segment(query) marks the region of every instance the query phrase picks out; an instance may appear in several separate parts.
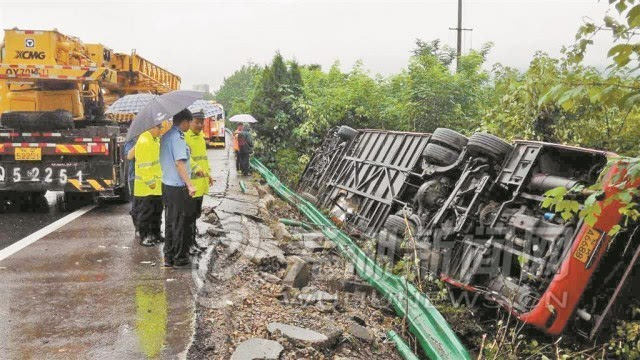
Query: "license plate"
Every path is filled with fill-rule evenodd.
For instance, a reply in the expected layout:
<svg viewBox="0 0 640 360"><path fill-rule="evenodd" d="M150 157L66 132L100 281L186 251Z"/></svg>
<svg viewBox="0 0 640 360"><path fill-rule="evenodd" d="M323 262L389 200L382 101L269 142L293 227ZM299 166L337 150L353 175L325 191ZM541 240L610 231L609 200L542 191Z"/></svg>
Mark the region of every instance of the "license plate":
<svg viewBox="0 0 640 360"><path fill-rule="evenodd" d="M15 148L15 160L20 161L38 161L42 160L42 155L41 148Z"/></svg>
<svg viewBox="0 0 640 360"><path fill-rule="evenodd" d="M91 177L88 171L79 169L73 166L64 167L48 166L41 167L28 165L27 163L22 163L21 167L10 167L6 169L0 164L0 183L41 182L47 184L55 184L64 185L68 182L70 182L82 185L86 183L87 179Z"/></svg>
<svg viewBox="0 0 640 360"><path fill-rule="evenodd" d="M574 258L581 262L586 264L603 233L599 231L592 228L589 228L581 239L579 244L574 253Z"/></svg>

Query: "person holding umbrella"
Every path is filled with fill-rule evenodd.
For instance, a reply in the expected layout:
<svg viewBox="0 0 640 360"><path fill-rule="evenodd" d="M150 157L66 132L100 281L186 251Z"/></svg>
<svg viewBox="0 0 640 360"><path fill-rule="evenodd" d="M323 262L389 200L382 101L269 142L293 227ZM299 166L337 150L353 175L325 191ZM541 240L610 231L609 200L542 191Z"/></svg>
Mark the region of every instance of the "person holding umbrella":
<svg viewBox="0 0 640 360"><path fill-rule="evenodd" d="M136 116L139 111L146 107L146 105L159 95L150 94L132 94L120 98L107 108L105 112L105 117L110 120L125 123L129 121ZM138 135L129 139L123 146L123 158L126 159L127 178L128 178L129 197L131 201L131 206L130 213L135 229L134 241L142 242L138 228L138 224L137 215L139 211L136 201L135 190L135 146L138 139Z"/></svg>
<svg viewBox="0 0 640 360"><path fill-rule="evenodd" d="M204 96L203 92L184 90L177 90L153 98L137 114L130 126L125 141L130 140L169 119L173 117L173 126L162 138L160 142L160 164L162 172L162 199L164 204L165 222L164 266L190 267L188 252L191 236L191 219L193 215L192 196L197 192L190 178L190 155L185 139L184 132L189 129L192 115L186 108Z"/></svg>
<svg viewBox="0 0 640 360"><path fill-rule="evenodd" d="M240 169L243 175L248 176L250 173L250 168L249 161L250 155L253 151L253 141L251 135L249 131L248 126L244 126L242 131L238 135L238 145L239 149L238 153Z"/></svg>
<svg viewBox="0 0 640 360"><path fill-rule="evenodd" d="M185 139L185 133L189 128L193 118L191 112L186 108L173 116L173 127L161 138L160 161L163 173L162 182L162 190L165 207L165 233L164 262L166 267L185 267L190 266L189 249L193 235L192 220L194 214L193 197L196 193L196 189L191 180L190 151Z"/></svg>
<svg viewBox="0 0 640 360"><path fill-rule="evenodd" d="M228 120L231 122L235 122L239 123L237 134L234 131L234 139L237 139L237 150L236 157L238 169L245 175L249 175L250 171L249 161L250 155L253 151L253 141L247 123L256 123L257 121L251 114L239 114L233 116ZM234 151L236 146L234 141Z"/></svg>
<svg viewBox="0 0 640 360"><path fill-rule="evenodd" d="M232 138L233 136L233 147L235 158L236 171L240 171L240 164L239 147L238 138L239 134L243 131L244 127L244 123L239 123L236 129L233 133Z"/></svg>

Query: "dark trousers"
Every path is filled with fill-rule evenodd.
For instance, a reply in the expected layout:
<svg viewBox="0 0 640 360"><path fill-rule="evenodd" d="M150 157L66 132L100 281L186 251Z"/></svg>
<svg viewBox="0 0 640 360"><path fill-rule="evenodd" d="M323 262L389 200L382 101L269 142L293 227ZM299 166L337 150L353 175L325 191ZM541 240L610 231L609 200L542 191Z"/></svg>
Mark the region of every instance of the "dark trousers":
<svg viewBox="0 0 640 360"><path fill-rule="evenodd" d="M134 195L134 180L129 180L129 186L131 202L131 208L129 213L131 216L135 229L135 231L138 231L137 212L138 212L136 204L136 199Z"/></svg>
<svg viewBox="0 0 640 360"><path fill-rule="evenodd" d="M187 259L191 240L193 236L193 228L191 223L193 216L193 201L188 192L187 187L177 187L164 184L162 186L163 199L165 210L165 235L164 256L168 259L181 261Z"/></svg>
<svg viewBox="0 0 640 360"><path fill-rule="evenodd" d="M238 151L234 151L235 157L235 161L236 171L240 171L240 160L239 153Z"/></svg>
<svg viewBox="0 0 640 360"><path fill-rule="evenodd" d="M194 215L192 219L192 240L190 246L195 245L197 245L196 238L197 233L196 220L201 216L202 210L203 196L199 197L192 198L193 205Z"/></svg>
<svg viewBox="0 0 640 360"><path fill-rule="evenodd" d="M249 163L250 153L246 152L238 152L238 156L237 157L239 162L240 170L244 175L249 174L250 170Z"/></svg>
<svg viewBox="0 0 640 360"><path fill-rule="evenodd" d="M137 230L139 231L141 239L151 236L154 237L159 236L161 232L161 220L163 208L162 197L158 195L149 195L151 196L139 197L135 197L136 206L137 212L136 216L137 226Z"/></svg>

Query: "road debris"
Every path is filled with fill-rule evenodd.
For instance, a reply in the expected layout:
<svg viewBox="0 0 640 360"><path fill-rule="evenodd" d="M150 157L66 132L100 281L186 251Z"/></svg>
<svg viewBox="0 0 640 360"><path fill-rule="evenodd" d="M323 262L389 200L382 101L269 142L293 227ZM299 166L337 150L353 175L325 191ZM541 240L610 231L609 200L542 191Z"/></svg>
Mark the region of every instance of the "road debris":
<svg viewBox="0 0 640 360"><path fill-rule="evenodd" d="M296 343L300 343L304 346L309 345L318 348L328 345L329 338L325 335L309 329L276 322L272 322L267 325L267 331L272 335L277 337L281 335Z"/></svg>
<svg viewBox="0 0 640 360"><path fill-rule="evenodd" d="M217 214L219 221L214 237L209 231L203 236L214 243L206 280L197 301L196 333L187 357L201 359L242 358L260 358L297 359L400 359L394 345L383 341L389 328L402 332L402 320L393 315L387 302L371 293L344 292L331 286L336 279L357 282L354 272L345 271L349 264L326 246L322 234L304 235L306 231L303 227L283 224L278 220L284 218L300 221L300 215L286 203L272 196L272 191L266 186L247 181L247 191L244 195L237 185L231 186L219 206L210 208L210 214ZM356 323L355 318L366 324L366 336L355 337L348 330ZM310 249L301 241L292 240L296 234L315 241L320 247ZM245 216L259 201L261 205L258 217ZM258 349L273 351L266 355L256 355L250 351Z"/></svg>
<svg viewBox="0 0 640 360"><path fill-rule="evenodd" d="M258 338L252 338L241 343L231 357L231 360L235 360L270 359L276 360L279 359L281 352L285 349L278 342L270 340Z"/></svg>
<svg viewBox="0 0 640 360"><path fill-rule="evenodd" d="M367 328L361 325L354 323L349 328L349 333L355 337L367 343L372 343L374 340L374 338L370 332Z"/></svg>
<svg viewBox="0 0 640 360"><path fill-rule="evenodd" d="M298 288L303 288L309 283L311 275L311 268L309 263L303 259L297 256L292 256L288 258L289 264L286 270L285 276L282 282L286 285Z"/></svg>
<svg viewBox="0 0 640 360"><path fill-rule="evenodd" d="M337 226L307 200L293 192L287 187L256 158L251 158L251 164L281 197L297 207L310 221L322 228L322 233L337 244L341 254L344 258L353 263L358 275L370 283L392 304L395 311L409 323L409 328L416 337L422 349L427 357L435 359L470 359L471 356L449 325L427 297L405 278L388 272L373 260L345 233L337 228Z"/></svg>

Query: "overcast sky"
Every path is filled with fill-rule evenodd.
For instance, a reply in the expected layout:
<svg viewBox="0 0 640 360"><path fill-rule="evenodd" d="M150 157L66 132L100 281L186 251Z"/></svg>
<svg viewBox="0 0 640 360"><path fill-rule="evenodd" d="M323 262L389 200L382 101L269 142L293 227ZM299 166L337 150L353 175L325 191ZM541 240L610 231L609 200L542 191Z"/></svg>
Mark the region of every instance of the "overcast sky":
<svg viewBox="0 0 640 360"><path fill-rule="evenodd" d="M372 73L391 74L406 66L416 38L427 40L438 38L455 47L455 33L447 28L455 27L457 19L457 0L387 1L322 1L318 0L254 1L60 1L0 0L0 27L43 30L56 28L63 33L76 36L87 43L100 42L122 53L135 48L139 54L181 76L183 88L189 89L195 83L209 83L214 91L228 75L248 61L267 63L278 49L286 58L295 58L301 63L318 63L325 69L338 60L346 71L360 58ZM577 29L585 17L601 20L607 9L608 1L586 0L464 0L464 27L474 29L465 35L465 50L492 40L495 44L488 63L497 62L524 69L537 49L558 56L561 47L572 43ZM604 64L605 41L600 41L587 59L591 65Z"/></svg>

